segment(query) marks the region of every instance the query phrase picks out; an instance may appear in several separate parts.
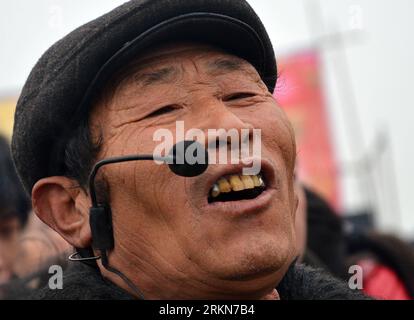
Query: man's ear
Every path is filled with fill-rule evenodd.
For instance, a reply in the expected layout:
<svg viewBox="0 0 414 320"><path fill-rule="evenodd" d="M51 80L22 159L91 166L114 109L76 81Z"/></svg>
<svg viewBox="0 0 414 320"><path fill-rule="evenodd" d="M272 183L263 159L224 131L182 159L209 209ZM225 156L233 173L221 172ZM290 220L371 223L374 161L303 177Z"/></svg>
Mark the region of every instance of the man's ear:
<svg viewBox="0 0 414 320"><path fill-rule="evenodd" d="M34 211L41 220L56 231L67 241L72 245L79 248L84 248L90 246L92 241L91 232L89 222L89 215L90 199L82 189L78 187L76 181L62 176L49 177L39 180L32 189L32 201Z"/></svg>

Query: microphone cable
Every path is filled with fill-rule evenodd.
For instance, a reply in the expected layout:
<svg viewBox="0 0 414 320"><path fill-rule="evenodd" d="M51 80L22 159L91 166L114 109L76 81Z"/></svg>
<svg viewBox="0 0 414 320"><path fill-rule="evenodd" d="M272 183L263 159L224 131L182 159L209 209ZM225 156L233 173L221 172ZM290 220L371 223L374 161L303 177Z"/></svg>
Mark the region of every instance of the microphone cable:
<svg viewBox="0 0 414 320"><path fill-rule="evenodd" d="M144 294L142 292L136 285L134 285L132 281L120 271L119 270L115 268L110 266L109 263L106 251L102 250L103 251L100 251L102 266L108 271L116 275L123 280L126 285L138 296L139 300L145 300Z"/></svg>

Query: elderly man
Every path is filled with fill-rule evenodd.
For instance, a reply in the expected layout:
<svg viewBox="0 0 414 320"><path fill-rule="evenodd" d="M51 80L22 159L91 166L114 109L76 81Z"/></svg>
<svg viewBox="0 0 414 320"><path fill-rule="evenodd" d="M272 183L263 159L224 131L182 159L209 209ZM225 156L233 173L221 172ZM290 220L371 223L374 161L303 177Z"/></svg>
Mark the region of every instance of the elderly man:
<svg viewBox="0 0 414 320"><path fill-rule="evenodd" d="M297 202L293 181L296 150L291 126L271 95L276 83L276 64L271 43L260 20L244 0L133 0L72 32L49 49L34 68L24 88L17 107L13 144L15 162L27 190L31 192L35 213L77 249L79 254L71 258L81 262L64 276L62 290L42 289L34 298L79 299L232 299L361 298L359 294L348 289L346 285L317 272L294 264L296 255L294 225ZM167 166L143 161L116 163L102 167L97 176L97 202L91 210L91 194L88 178L94 164L103 159L140 154L152 154L157 145L153 135L160 129L167 129L176 134L176 121L183 121L186 129L197 128L216 144L204 143L205 148L232 148L221 134L211 136L209 129L261 131L260 175L242 175L244 163L210 164L205 172L193 177L176 176Z"/></svg>

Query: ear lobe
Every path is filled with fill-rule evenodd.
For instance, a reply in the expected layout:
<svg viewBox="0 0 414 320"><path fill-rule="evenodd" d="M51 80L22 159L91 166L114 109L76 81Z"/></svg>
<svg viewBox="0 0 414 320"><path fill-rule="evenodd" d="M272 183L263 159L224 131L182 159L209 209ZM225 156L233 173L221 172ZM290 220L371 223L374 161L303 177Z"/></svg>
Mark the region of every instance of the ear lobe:
<svg viewBox="0 0 414 320"><path fill-rule="evenodd" d="M33 208L38 217L45 223L56 231L67 241L72 245L79 248L84 248L90 246L92 238L89 223L89 199L85 193L78 187L74 188L76 184L73 180L65 177L47 177L37 182L33 188L32 195Z"/></svg>

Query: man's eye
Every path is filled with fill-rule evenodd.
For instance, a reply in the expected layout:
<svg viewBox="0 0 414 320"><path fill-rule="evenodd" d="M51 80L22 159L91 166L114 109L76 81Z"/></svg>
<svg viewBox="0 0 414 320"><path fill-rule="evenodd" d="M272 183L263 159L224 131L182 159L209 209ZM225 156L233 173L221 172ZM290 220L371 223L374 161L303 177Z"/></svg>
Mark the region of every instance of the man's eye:
<svg viewBox="0 0 414 320"><path fill-rule="evenodd" d="M232 94L224 97L223 100L225 102L240 100L250 98L256 96L256 94L255 93L245 92L240 92Z"/></svg>
<svg viewBox="0 0 414 320"><path fill-rule="evenodd" d="M176 110L180 108L179 106L175 105L167 105L151 113L144 118L149 118L159 116Z"/></svg>

